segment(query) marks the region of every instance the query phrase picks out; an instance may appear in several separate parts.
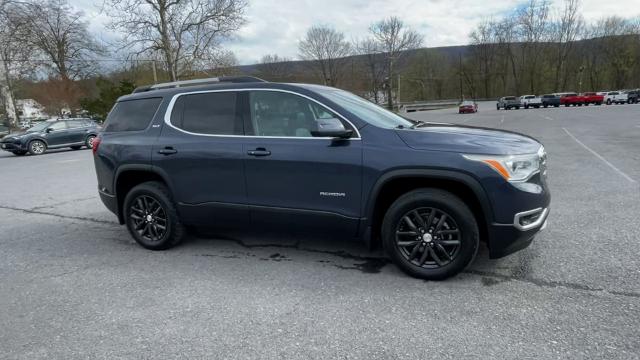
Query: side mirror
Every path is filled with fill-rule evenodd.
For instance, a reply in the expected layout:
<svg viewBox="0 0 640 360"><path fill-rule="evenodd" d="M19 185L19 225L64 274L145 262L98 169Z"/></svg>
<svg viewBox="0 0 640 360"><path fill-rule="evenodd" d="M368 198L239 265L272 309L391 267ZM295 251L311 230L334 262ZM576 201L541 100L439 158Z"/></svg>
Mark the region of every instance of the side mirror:
<svg viewBox="0 0 640 360"><path fill-rule="evenodd" d="M48 128L44 131L47 133L52 133L50 132L55 131L51 128Z"/></svg>
<svg viewBox="0 0 640 360"><path fill-rule="evenodd" d="M311 132L312 136L317 137L328 137L341 138L345 139L350 138L353 134L353 130L349 130L345 128L343 124L339 119L335 118L328 118L324 119L317 119L316 124L317 128Z"/></svg>

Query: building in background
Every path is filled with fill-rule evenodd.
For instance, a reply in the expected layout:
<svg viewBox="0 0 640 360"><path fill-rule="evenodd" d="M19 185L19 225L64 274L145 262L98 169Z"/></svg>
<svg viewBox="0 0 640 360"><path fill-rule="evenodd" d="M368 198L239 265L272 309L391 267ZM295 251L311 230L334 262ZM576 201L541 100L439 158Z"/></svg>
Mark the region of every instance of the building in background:
<svg viewBox="0 0 640 360"><path fill-rule="evenodd" d="M17 111L18 115L21 120L36 120L48 118L43 106L39 103L33 99L17 99L16 102Z"/></svg>

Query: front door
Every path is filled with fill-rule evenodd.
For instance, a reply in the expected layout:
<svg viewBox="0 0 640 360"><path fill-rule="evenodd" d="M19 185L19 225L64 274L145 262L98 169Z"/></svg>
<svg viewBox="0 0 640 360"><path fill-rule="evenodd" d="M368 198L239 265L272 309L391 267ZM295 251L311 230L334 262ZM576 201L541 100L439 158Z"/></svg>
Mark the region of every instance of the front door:
<svg viewBox="0 0 640 360"><path fill-rule="evenodd" d="M45 137L47 141L48 147L53 147L68 143L68 130L66 121L55 121L47 128Z"/></svg>
<svg viewBox="0 0 640 360"><path fill-rule="evenodd" d="M242 134L242 117L240 107L236 105L240 100L238 93L231 91L221 92L206 92L178 95L171 109L170 124L163 124L162 132L153 148L152 163L171 180L172 193L178 205L181 217L186 224L212 227L218 229L246 226L249 216L246 204L246 190L244 178Z"/></svg>
<svg viewBox="0 0 640 360"><path fill-rule="evenodd" d="M249 91L247 98L249 113L245 118L245 130L248 136L245 141L244 153L248 201L250 206L252 222L257 230L275 227L279 229L337 233L347 236L355 236L361 212L362 145L356 131L350 123L341 118L346 128L354 129L354 139L317 138L312 136L316 120L325 117L340 118L335 113L310 98L287 92L272 90Z"/></svg>

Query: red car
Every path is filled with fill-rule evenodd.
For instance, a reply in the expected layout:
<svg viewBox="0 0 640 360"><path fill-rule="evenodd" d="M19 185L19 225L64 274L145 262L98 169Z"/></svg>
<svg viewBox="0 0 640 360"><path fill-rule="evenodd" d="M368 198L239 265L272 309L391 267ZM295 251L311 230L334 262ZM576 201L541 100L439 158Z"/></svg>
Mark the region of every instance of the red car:
<svg viewBox="0 0 640 360"><path fill-rule="evenodd" d="M459 106L459 114L468 113L477 113L478 109L477 105L475 102L469 101L463 101Z"/></svg>
<svg viewBox="0 0 640 360"><path fill-rule="evenodd" d="M560 104L565 106L567 107L571 105L576 106L582 106L585 102L585 97L576 93L562 93L564 94L560 94Z"/></svg>
<svg viewBox="0 0 640 360"><path fill-rule="evenodd" d="M599 95L598 93L594 92L587 92L582 94L584 103L587 107L590 104L601 105L604 101L604 95Z"/></svg>

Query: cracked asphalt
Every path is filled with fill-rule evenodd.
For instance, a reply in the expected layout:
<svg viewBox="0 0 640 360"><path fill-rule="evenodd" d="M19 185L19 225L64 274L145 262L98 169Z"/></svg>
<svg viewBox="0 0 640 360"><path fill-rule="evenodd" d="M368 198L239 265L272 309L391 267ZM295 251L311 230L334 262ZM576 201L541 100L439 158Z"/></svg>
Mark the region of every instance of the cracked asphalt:
<svg viewBox="0 0 640 360"><path fill-rule="evenodd" d="M450 109L411 114L416 119L502 128L530 134L543 142L549 154L549 180L553 196L549 227L525 250L500 260L488 260L484 247L468 271L445 282L427 282L407 277L377 252L370 252L362 245L327 239L276 237L220 239L192 236L182 246L166 252L151 252L138 247L98 200L91 151L57 151L36 157L0 153L0 358L15 359L147 358L302 359L507 358L640 359L640 231L637 224L640 211L640 105L496 111L493 103L481 103L479 114L459 115Z"/></svg>

